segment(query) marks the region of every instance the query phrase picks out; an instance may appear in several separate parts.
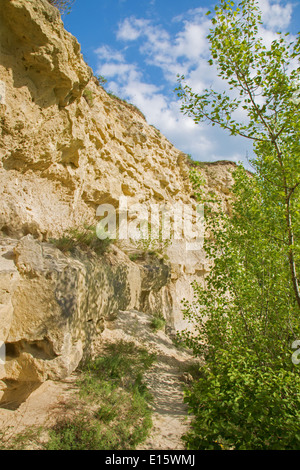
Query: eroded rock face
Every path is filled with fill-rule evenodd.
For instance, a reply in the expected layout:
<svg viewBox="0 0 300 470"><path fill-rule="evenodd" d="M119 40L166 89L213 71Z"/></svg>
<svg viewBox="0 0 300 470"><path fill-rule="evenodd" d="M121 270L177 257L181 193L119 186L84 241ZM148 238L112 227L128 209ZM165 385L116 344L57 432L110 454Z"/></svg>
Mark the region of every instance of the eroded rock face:
<svg viewBox="0 0 300 470"><path fill-rule="evenodd" d="M130 261L130 250L114 246L106 255L99 256L80 250L67 256L48 242L50 238L61 238L69 228L97 223L96 210L100 204L108 203L117 208L121 197L126 196L129 207L139 202L146 207L156 204L167 206L182 203L195 207L186 159L158 130L151 126L134 106L109 96L98 84L82 57L77 40L65 30L58 11L45 0L2 0L0 23L0 81L2 97L0 101L0 231L3 235L0 240L0 340L6 342L7 360L0 368L0 397L6 405L18 403L40 383L48 378L62 378L71 373L82 359L93 354L94 344L101 336L106 320L120 310L141 309L149 313L163 313L170 331L186 327L181 312L181 299L192 299L191 282L195 279L202 283L210 267L203 250L187 250L184 239L171 245L166 250L168 261L147 255L143 260ZM224 210L230 210L229 193L233 163L201 165L199 170L206 179L205 191L215 191L222 196Z"/></svg>
<svg viewBox="0 0 300 470"><path fill-rule="evenodd" d="M21 236L31 232L42 238L61 235L67 228L95 218L96 209L99 204L110 203L117 207L120 196L127 195L130 204L137 202L148 203L169 200L184 200L188 203L191 189L186 168L177 162L181 153L154 128L150 126L135 108L119 100L113 99L97 84L89 68L82 59L79 44L73 36L65 31L57 10L45 0L3 0L0 33L1 60L0 77L5 86L5 104L0 105L1 137L0 197L1 205L0 228L10 235Z"/></svg>
<svg viewBox="0 0 300 470"><path fill-rule="evenodd" d="M93 349L104 328L106 320L114 316L119 310L138 309L146 302L151 290L157 304L164 295L162 289L167 285L169 268L162 260L149 260L140 266L133 262L123 253L115 247L101 257L92 252L85 252L79 249L67 256L49 243L38 242L31 234L19 240L5 238L1 240L0 277L1 309L1 336L6 346L6 361L0 370L4 399L4 405L9 401L7 388L11 387L16 394L17 384L23 389L24 383L33 385L49 379L58 379L68 376L78 365L81 360L93 356ZM155 271L155 281L152 279Z"/></svg>

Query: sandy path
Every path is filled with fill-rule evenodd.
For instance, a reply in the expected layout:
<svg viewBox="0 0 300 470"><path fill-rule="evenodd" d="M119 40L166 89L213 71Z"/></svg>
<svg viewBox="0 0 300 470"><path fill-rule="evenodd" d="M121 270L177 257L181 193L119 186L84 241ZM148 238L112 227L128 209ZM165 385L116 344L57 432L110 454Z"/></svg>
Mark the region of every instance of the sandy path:
<svg viewBox="0 0 300 470"><path fill-rule="evenodd" d="M187 409L183 402L182 375L179 371L183 364L174 358L162 354L158 358L157 363L145 378L149 388L152 393L154 398L153 407L153 428L149 437L138 449L173 450L184 449L181 437L188 429Z"/></svg>
<svg viewBox="0 0 300 470"><path fill-rule="evenodd" d="M182 435L188 430L190 418L188 417L187 408L183 401L183 386L188 375L185 370L194 362L191 355L176 348L170 338L161 331L154 333L150 327L150 315L135 311L126 312L120 312L118 317L105 332L106 339L112 341L122 339L136 342L157 354L157 360L149 371L145 374L144 378L153 397L153 427L149 437L137 450L147 449L156 450L173 450L184 449L183 443L181 439Z"/></svg>

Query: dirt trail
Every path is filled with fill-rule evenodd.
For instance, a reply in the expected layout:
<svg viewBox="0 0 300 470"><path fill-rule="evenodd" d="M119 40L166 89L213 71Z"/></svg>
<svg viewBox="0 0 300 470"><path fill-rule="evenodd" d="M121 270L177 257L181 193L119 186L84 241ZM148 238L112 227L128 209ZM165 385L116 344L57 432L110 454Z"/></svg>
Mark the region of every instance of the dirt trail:
<svg viewBox="0 0 300 470"><path fill-rule="evenodd" d="M120 312L118 317L103 334L108 341L115 341L119 339L134 341L157 354L157 360L149 371L145 374L144 378L153 397L153 427L150 436L137 450L147 449L156 450L173 450L184 449L181 437L188 429L190 420L186 406L183 402L183 387L185 382L190 377L186 370L195 361L190 354L175 347L172 341L163 331L153 332L150 326L151 317L147 314L135 311Z"/></svg>
<svg viewBox="0 0 300 470"><path fill-rule="evenodd" d="M137 450L147 449L156 450L176 450L184 448L181 437L188 429L190 420L183 399L183 388L185 381L189 379L186 369L195 361L191 355L175 347L172 341L163 331L153 332L150 326L151 317L144 313L136 311L120 311L116 319L107 323L106 328L101 336L100 351L107 342L115 342L119 340L132 341L156 354L157 359L149 371L145 374L144 379L153 397L152 407L153 411L153 427L148 438ZM5 436L1 436L5 440L33 426L49 427L54 424L61 412L61 407L73 402L76 392L76 372L67 379L59 382L47 381L31 394L27 400L15 411L0 409L0 429L6 429Z"/></svg>
<svg viewBox="0 0 300 470"><path fill-rule="evenodd" d="M189 423L187 409L183 402L182 377L180 373L180 368L183 364L174 358L164 355L160 355L156 364L146 377L146 381L151 392L154 398L153 409L153 427L150 435L144 444L139 447L139 449L172 450L184 449L181 437L187 430Z"/></svg>

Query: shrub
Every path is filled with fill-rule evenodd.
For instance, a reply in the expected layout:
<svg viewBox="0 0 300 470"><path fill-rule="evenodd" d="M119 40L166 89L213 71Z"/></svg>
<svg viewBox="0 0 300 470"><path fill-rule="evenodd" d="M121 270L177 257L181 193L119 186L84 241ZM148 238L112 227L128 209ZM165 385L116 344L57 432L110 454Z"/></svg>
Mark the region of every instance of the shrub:
<svg viewBox="0 0 300 470"><path fill-rule="evenodd" d="M100 75L95 75L95 78L98 84L98 85L103 87L107 82L107 80L104 76Z"/></svg>
<svg viewBox="0 0 300 470"><path fill-rule="evenodd" d="M81 415L71 420L65 419L61 420L50 432L50 440L47 446L47 450L94 450L97 446L99 439L99 434L97 426L89 421L85 415L81 416Z"/></svg>
<svg viewBox="0 0 300 470"><path fill-rule="evenodd" d="M199 167L203 166L203 162L198 161L193 159L192 155L191 154L187 154L185 155L186 159L186 162L188 166L193 167Z"/></svg>
<svg viewBox="0 0 300 470"><path fill-rule="evenodd" d="M155 331L157 331L164 328L166 323L166 322L162 314L161 313L157 313L155 314L154 314L150 324L151 328Z"/></svg>
<svg viewBox="0 0 300 470"><path fill-rule="evenodd" d="M260 365L257 359L248 353L236 357L224 350L221 355L214 364L204 366L201 370L202 376L196 381L191 389L185 392L185 400L188 404L190 411L196 416L192 424L192 430L183 438L188 449L198 449L207 450L211 449L252 450L295 450L300 448L300 377L294 372Z"/></svg>
<svg viewBox="0 0 300 470"><path fill-rule="evenodd" d="M92 107L94 103L94 96L92 91L88 89L85 89L83 92L83 96L90 107Z"/></svg>
<svg viewBox="0 0 300 470"><path fill-rule="evenodd" d="M73 3L74 5L75 0L48 0L49 3L57 8L61 13L62 14L69 14L71 10Z"/></svg>

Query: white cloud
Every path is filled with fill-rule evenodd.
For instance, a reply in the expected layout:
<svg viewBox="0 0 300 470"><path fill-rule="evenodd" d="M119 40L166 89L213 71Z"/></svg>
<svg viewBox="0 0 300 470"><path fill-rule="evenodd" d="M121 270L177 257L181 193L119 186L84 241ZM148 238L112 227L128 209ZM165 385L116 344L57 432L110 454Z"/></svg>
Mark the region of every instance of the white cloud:
<svg viewBox="0 0 300 470"><path fill-rule="evenodd" d="M105 45L98 48L94 51L97 55L100 61L109 61L124 62L125 60L124 55L119 51L114 50L109 46Z"/></svg>
<svg viewBox="0 0 300 470"><path fill-rule="evenodd" d="M99 67L97 72L109 79L108 88L138 106L145 115L149 123L155 125L177 147L197 159L212 161L225 158L235 161L244 160L247 152L251 154L251 143L245 139L229 136L223 131L204 124L196 125L192 119L182 114L176 95L169 92L176 87L176 74L183 74L194 91L199 93L211 86L217 90L224 90L224 82L218 77L215 67L208 66L209 48L207 37L211 23L205 15L205 10L201 7L186 12L172 20L177 26L177 32L173 34L165 28L147 19L131 16L119 23L116 38L123 43L123 49L115 50L105 45L95 50L99 58ZM284 4L278 0L260 0L260 6L262 10L264 24L260 31L267 46L277 37L276 28L286 28L291 20L292 4L288 2ZM162 72L165 82L153 84L143 72L149 65L158 69ZM126 45L136 49L136 63L126 61Z"/></svg>
<svg viewBox="0 0 300 470"><path fill-rule="evenodd" d="M259 5L260 9L262 13L262 20L264 24L266 29L276 30L285 30L289 25L291 21L293 8L293 4L288 2L283 3L278 0L260 0Z"/></svg>
<svg viewBox="0 0 300 470"><path fill-rule="evenodd" d="M134 17L129 17L119 24L119 25L117 33L117 39L125 41L134 41L138 39L141 35L144 29L144 28L148 27L149 23L147 20L142 19L138 19Z"/></svg>
<svg viewBox="0 0 300 470"><path fill-rule="evenodd" d="M208 53L208 44L206 38L210 24L206 17L203 16L203 9L195 9L193 16L190 10L188 16L192 16L192 19L183 21L183 28L173 37L164 29L159 25L153 25L150 21L136 18L132 16L124 20L119 26L117 37L119 39L131 41L138 38L142 40L142 44L139 47L140 53L144 55L145 62L149 65L153 65L160 68L168 81L174 81L177 73L180 73L194 65L195 66L203 55Z"/></svg>
<svg viewBox="0 0 300 470"><path fill-rule="evenodd" d="M175 40L174 55L178 58L182 56L187 59L197 63L198 59L202 56L208 52L208 43L206 37L208 33L208 28L209 22L205 21L200 23L196 21L192 22L185 22L184 30L179 32Z"/></svg>
<svg viewBox="0 0 300 470"><path fill-rule="evenodd" d="M120 80L124 80L128 78L128 76L135 76L137 75L137 71L135 69L134 65L130 64L122 63L121 64L117 63L106 63L108 64L104 64L101 68L101 75L103 75L108 78L113 77L117 78Z"/></svg>

